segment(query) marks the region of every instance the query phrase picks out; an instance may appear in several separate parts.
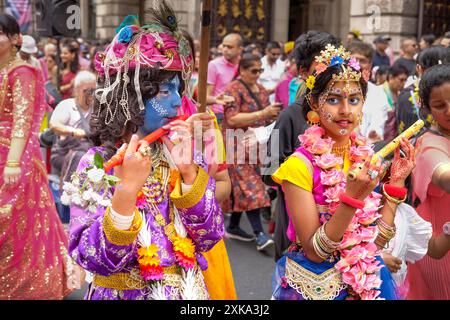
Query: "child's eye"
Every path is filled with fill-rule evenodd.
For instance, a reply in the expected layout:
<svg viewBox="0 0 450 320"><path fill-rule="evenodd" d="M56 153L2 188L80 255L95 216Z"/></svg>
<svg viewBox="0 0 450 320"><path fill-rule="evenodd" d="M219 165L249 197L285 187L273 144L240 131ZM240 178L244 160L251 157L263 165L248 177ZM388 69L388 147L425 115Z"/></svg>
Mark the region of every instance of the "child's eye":
<svg viewBox="0 0 450 320"><path fill-rule="evenodd" d="M355 105L359 104L360 100L360 98L351 98L350 100L350 104Z"/></svg>
<svg viewBox="0 0 450 320"><path fill-rule="evenodd" d="M328 100L327 98L327 103L332 104L330 105L335 105L339 103L339 99L337 98L329 98Z"/></svg>

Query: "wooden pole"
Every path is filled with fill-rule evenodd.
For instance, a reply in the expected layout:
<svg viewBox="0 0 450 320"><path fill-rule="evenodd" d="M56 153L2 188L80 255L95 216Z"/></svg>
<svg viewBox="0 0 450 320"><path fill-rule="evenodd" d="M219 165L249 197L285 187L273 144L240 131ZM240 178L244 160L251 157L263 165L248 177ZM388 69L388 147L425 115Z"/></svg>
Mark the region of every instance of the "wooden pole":
<svg viewBox="0 0 450 320"><path fill-rule="evenodd" d="M212 0L202 0L202 20L201 31L200 54L199 76L198 85L198 101L199 105L198 112L201 113L206 111L207 91L207 73L209 56L210 42L211 15L212 7Z"/></svg>

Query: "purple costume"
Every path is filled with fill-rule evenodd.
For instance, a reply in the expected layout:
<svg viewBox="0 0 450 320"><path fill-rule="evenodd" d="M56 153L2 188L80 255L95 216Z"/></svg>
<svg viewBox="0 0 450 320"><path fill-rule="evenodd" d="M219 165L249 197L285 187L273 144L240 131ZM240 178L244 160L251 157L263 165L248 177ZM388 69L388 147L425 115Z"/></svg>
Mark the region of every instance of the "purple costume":
<svg viewBox="0 0 450 320"><path fill-rule="evenodd" d="M152 236L152 240L159 248L160 265L164 268L164 279L158 282L160 295L157 295L155 281L146 282L140 275L139 271L137 238L141 225L137 230L123 231L115 228L105 207L98 207L96 212L92 213L72 204L71 209L69 248L70 255L85 269L94 274L94 279L87 294L86 299L130 300L151 299L162 299L161 291L166 299L182 299L183 274L182 269L177 263L172 243L166 234L164 228L159 225L150 211L144 213ZM195 286L200 300L209 298L200 267L203 270L207 268L207 263L200 252L208 251L223 237L224 229L223 219L220 207L215 199L215 182L200 165L197 177L189 192L182 194L176 186L170 195L168 189L163 191L164 197L163 201L157 205L162 216L169 222L170 206L175 206L178 210L180 217L189 237L195 245L195 254L198 264L195 269ZM91 149L80 161L77 172L83 171L87 167L93 165L93 158L96 151L104 151L101 147ZM179 177L177 183L178 187L182 183ZM136 215L134 223L138 219L140 215ZM109 190L112 198L113 192Z"/></svg>

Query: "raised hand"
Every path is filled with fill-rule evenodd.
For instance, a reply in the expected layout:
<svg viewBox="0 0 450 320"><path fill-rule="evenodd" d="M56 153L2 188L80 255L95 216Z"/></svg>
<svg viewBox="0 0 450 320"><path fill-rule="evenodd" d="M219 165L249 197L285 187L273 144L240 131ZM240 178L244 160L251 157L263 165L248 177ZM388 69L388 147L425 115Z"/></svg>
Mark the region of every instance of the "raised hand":
<svg viewBox="0 0 450 320"><path fill-rule="evenodd" d="M415 155L416 154L414 146L406 139L402 138L400 145L395 151L390 171L391 173L390 180L390 184L403 187L406 179L410 175L416 164ZM401 157L400 152L400 146L405 153L405 157Z"/></svg>

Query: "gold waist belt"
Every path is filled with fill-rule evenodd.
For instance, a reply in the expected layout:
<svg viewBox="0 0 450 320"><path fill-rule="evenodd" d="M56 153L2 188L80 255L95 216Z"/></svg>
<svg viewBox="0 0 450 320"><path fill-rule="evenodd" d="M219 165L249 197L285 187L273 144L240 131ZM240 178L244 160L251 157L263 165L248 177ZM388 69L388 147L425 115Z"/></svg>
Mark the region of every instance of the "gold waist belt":
<svg viewBox="0 0 450 320"><path fill-rule="evenodd" d="M129 273L119 273L113 274L109 276L103 276L95 274L94 277L93 283L98 286L111 289L122 290L129 290L142 289L150 285L139 275L139 269L135 269ZM164 267L164 277L162 281L164 285L175 287L180 287L182 278L180 268L176 265L168 267Z"/></svg>

